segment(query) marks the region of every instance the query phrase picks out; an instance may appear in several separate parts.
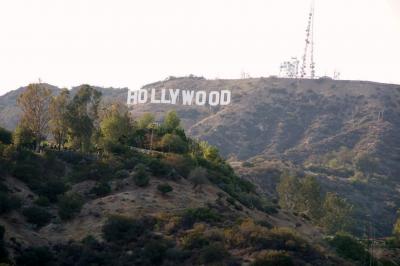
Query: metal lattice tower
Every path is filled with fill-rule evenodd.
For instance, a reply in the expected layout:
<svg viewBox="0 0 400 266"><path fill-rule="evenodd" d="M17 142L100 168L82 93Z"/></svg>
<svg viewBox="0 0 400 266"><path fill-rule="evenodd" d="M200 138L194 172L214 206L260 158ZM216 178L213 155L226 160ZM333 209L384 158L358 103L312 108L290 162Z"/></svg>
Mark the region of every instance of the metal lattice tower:
<svg viewBox="0 0 400 266"><path fill-rule="evenodd" d="M302 78L306 77L307 71L307 61L308 55L309 53L310 61L309 65L310 73L309 77L312 79L316 78L315 77L315 72L314 51L314 18L314 0L312 0L312 2L309 14L307 27L306 31L306 35L304 53L302 59L302 63L300 71L300 77Z"/></svg>

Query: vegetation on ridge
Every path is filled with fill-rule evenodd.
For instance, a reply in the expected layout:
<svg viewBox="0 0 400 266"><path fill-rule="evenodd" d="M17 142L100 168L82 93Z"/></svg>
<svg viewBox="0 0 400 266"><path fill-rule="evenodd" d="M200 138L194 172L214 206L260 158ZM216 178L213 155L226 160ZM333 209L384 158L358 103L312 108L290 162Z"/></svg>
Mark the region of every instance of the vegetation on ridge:
<svg viewBox="0 0 400 266"><path fill-rule="evenodd" d="M220 188L217 200L198 207L158 216L127 217L119 215L111 215L102 227L101 238L88 235L81 241L72 241L40 247L21 246L11 259L0 238L0 262L14 261L19 265L197 265L205 264L241 265L244 253L254 265L295 265L307 263L320 264L327 262L342 263L334 258L327 258L319 245L310 243L292 229L273 226L266 221L257 221L239 214L257 210L265 214L275 214L279 207L268 198L257 191L254 184L237 176L231 167L219 154L219 150L207 143L189 138L181 127L178 115L173 111L166 114L163 122L157 123L152 113L133 120L125 107L117 104L102 106L101 94L89 86L82 86L75 96L71 98L66 90L54 98L38 84L30 85L19 102L25 105L26 114L12 135L4 130L0 130L0 170L3 177L14 177L26 184L35 195L34 201L23 198L18 199L9 189L5 180L1 180L0 193L1 200L0 213L7 215L15 210L23 215L37 233L49 224L67 223L76 219L87 202L120 191L124 184L131 182L139 190L147 189L153 182L161 181L156 190L166 199L174 197L174 186L182 180L190 182L195 193L202 193L210 185ZM317 181L311 177L300 179L284 174L278 186L280 207L292 213L299 213L332 233L347 229L348 217L352 207L335 193L322 192ZM330 243L343 257L355 260L343 251L343 243L351 243L355 250L365 249L364 245L338 234ZM95 183L86 194L75 190L74 186L84 182ZM49 105L40 109L48 112L48 116L34 112L30 105Z"/></svg>

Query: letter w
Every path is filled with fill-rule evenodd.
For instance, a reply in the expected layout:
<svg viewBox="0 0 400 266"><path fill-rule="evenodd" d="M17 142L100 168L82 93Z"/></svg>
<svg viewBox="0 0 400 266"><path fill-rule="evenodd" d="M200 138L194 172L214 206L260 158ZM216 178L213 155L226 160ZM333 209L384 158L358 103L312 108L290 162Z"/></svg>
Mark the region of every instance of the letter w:
<svg viewBox="0 0 400 266"><path fill-rule="evenodd" d="M192 103L193 98L194 94L194 91L190 91L182 90L182 101L183 105L191 105Z"/></svg>

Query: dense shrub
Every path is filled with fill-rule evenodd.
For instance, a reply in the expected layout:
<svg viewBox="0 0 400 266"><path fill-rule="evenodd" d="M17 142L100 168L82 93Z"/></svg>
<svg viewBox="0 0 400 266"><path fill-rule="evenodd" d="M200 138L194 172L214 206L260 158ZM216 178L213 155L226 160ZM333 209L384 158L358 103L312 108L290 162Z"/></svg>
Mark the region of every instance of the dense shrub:
<svg viewBox="0 0 400 266"><path fill-rule="evenodd" d="M233 248L247 248L249 247L255 250L266 250L264 249L281 250L299 252L306 254L311 254L313 250L311 246L303 239L299 237L297 233L293 230L288 228L281 228L283 227L269 229L267 227L256 224L252 219L246 219L240 224L224 231L226 242Z"/></svg>
<svg viewBox="0 0 400 266"><path fill-rule="evenodd" d="M144 187L148 185L149 183L149 176L144 165L143 164L139 164L135 169L136 171L133 177L134 179L135 184L140 187Z"/></svg>
<svg viewBox="0 0 400 266"><path fill-rule="evenodd" d="M44 209L39 207L33 206L34 207L30 207L23 209L23 212L22 212L26 219L28 223L30 223L36 225L37 227L41 227L49 223L52 217L52 216L49 212Z"/></svg>
<svg viewBox="0 0 400 266"><path fill-rule="evenodd" d="M265 237L259 238L259 245L273 249L293 251L304 252L308 252L311 248L309 244L297 234L293 229L287 228L282 227L280 228L272 228L269 232Z"/></svg>
<svg viewBox="0 0 400 266"><path fill-rule="evenodd" d="M129 177L129 171L125 169L120 169L122 170L118 170L115 174L114 177L118 179L123 179Z"/></svg>
<svg viewBox="0 0 400 266"><path fill-rule="evenodd" d="M370 255L365 249L363 245L353 237L351 235L344 233L337 233L332 240L328 241L334 247L336 251L341 257L354 260L357 261L362 261L366 258L370 258Z"/></svg>
<svg viewBox="0 0 400 266"><path fill-rule="evenodd" d="M290 256L283 252L277 251L267 251L256 259L251 265L254 266L290 266L294 265L292 258Z"/></svg>
<svg viewBox="0 0 400 266"><path fill-rule="evenodd" d="M78 164L74 164L73 170L70 175L70 179L75 182L79 182L87 180L93 180L97 181L106 178L114 176L115 172L114 168L115 164L114 162L108 162L97 160L92 159L88 160L84 159Z"/></svg>
<svg viewBox="0 0 400 266"><path fill-rule="evenodd" d="M170 166L165 163L161 160L157 158L153 158L155 159L151 159L148 164L148 167L153 175L158 176L164 176L162 177L168 176L170 175L172 170Z"/></svg>
<svg viewBox="0 0 400 266"><path fill-rule="evenodd" d="M16 261L17 265L22 266L38 266L38 265L42 266L53 265L54 260L54 256L52 252L46 247L32 247L22 251L22 252L18 257L17 255Z"/></svg>
<svg viewBox="0 0 400 266"><path fill-rule="evenodd" d="M8 255L8 253L5 247L4 241L4 237L5 231L4 227L0 225L0 264L9 262Z"/></svg>
<svg viewBox="0 0 400 266"><path fill-rule="evenodd" d="M118 155L122 155L128 152L128 148L127 146L120 143L112 143L114 142L104 140L102 143L102 148L103 146L104 150L110 153Z"/></svg>
<svg viewBox="0 0 400 266"><path fill-rule="evenodd" d="M37 183L41 176L41 165L37 163L34 161L25 161L21 162L17 162L13 170L13 175L17 178L26 183L29 187L33 188L37 187Z"/></svg>
<svg viewBox="0 0 400 266"><path fill-rule="evenodd" d="M118 249L113 249L109 247L106 243L101 243L92 237L89 236L82 240L82 243L70 242L66 244L56 245L54 249L56 253L57 261L56 265L75 265L79 266L90 265L118 265L119 260L122 260L126 258Z"/></svg>
<svg viewBox="0 0 400 266"><path fill-rule="evenodd" d="M45 152L43 158L43 168L47 175L51 175L55 177L59 177L64 175L65 171L65 163L58 159L57 156L56 152L52 150L45 150Z"/></svg>
<svg viewBox="0 0 400 266"><path fill-rule="evenodd" d="M183 215L182 218L181 222L183 227L188 228L192 227L196 222L201 222L214 223L220 221L221 221L222 216L212 209L208 208L199 208L195 209L187 209Z"/></svg>
<svg viewBox="0 0 400 266"><path fill-rule="evenodd" d="M44 207L48 207L50 204L50 202L48 198L44 196L39 196L34 202L36 205Z"/></svg>
<svg viewBox="0 0 400 266"><path fill-rule="evenodd" d="M103 197L107 195L111 192L111 188L109 184L106 182L102 182L97 184L93 187L90 192L94 194L99 197Z"/></svg>
<svg viewBox="0 0 400 266"><path fill-rule="evenodd" d="M51 202L55 202L58 200L58 196L65 193L68 189L66 185L63 181L59 180L49 180L42 185L38 192L40 195L45 197Z"/></svg>
<svg viewBox="0 0 400 266"><path fill-rule="evenodd" d="M200 262L207 265L211 263L213 263L222 262L229 254L221 243L214 243L204 247L200 252Z"/></svg>
<svg viewBox="0 0 400 266"><path fill-rule="evenodd" d="M180 265L172 262L183 262L188 255L178 249L174 248L174 243L159 236L149 235L144 234L145 237L127 242L128 241L110 242L106 241L98 242L94 237L88 236L79 243L75 242L70 242L66 244L57 245L53 248L57 255L57 261L56 265L137 265L165 265Z"/></svg>
<svg viewBox="0 0 400 266"><path fill-rule="evenodd" d="M172 134L165 134L162 138L160 144L162 150L168 152L179 153L183 153L187 152L188 147L186 142L178 135Z"/></svg>
<svg viewBox="0 0 400 266"><path fill-rule="evenodd" d="M12 133L9 131L1 127L0 128L0 142L6 144L11 144L12 140Z"/></svg>
<svg viewBox="0 0 400 266"><path fill-rule="evenodd" d="M245 206L252 209L256 209L264 211L264 205L260 197L254 194L246 193L242 192L244 193L239 193L237 196L237 200Z"/></svg>
<svg viewBox="0 0 400 266"><path fill-rule="evenodd" d="M130 242L135 241L140 237L145 234L150 230L152 230L154 225L154 221L144 218L139 220L121 216L113 216L108 219L102 230L104 239L107 241L116 243L125 244Z"/></svg>
<svg viewBox="0 0 400 266"><path fill-rule="evenodd" d="M172 191L173 189L169 184L165 183L164 184L160 184L157 186L157 190L163 194L164 195Z"/></svg>
<svg viewBox="0 0 400 266"><path fill-rule="evenodd" d="M203 234L205 232L198 232L195 230L192 232L190 232L185 235L182 239L182 245L184 249L189 250L198 250L210 244L210 240Z"/></svg>
<svg viewBox="0 0 400 266"><path fill-rule="evenodd" d="M19 199L17 197L8 195L6 192L1 192L0 190L0 214L8 213L9 212L20 207L21 203Z"/></svg>
<svg viewBox="0 0 400 266"><path fill-rule="evenodd" d="M144 265L161 265L165 259L168 248L173 247L173 245L171 242L161 239L154 239L147 242L144 247L142 255L144 261L145 261Z"/></svg>
<svg viewBox="0 0 400 266"><path fill-rule="evenodd" d="M191 256L191 251L185 250L180 249L176 247L172 248L169 248L166 252L165 256L168 261L172 263L172 265L176 265L183 264L183 262Z"/></svg>
<svg viewBox="0 0 400 266"><path fill-rule="evenodd" d="M170 170L176 171L176 175L183 177L188 177L191 170L196 166L196 162L189 156L188 155L174 154L167 154L162 160L163 164L164 163L172 169Z"/></svg>
<svg viewBox="0 0 400 266"><path fill-rule="evenodd" d="M59 197L58 204L59 209L58 212L59 215L62 220L68 220L74 218L80 211L83 205L83 201L79 195L71 194L69 195L64 195Z"/></svg>
<svg viewBox="0 0 400 266"><path fill-rule="evenodd" d="M59 151L56 153L58 158L68 163L74 164L78 164L79 163L83 160L85 159L84 155L81 153L73 151L63 150L65 151Z"/></svg>

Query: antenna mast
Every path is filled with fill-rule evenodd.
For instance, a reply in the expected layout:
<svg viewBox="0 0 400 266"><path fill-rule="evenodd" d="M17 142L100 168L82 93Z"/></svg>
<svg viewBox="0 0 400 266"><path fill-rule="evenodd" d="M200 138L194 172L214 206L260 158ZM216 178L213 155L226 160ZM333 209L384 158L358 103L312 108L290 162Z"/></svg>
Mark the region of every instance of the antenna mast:
<svg viewBox="0 0 400 266"><path fill-rule="evenodd" d="M306 32L305 46L304 53L302 59L302 63L300 71L300 77L302 78L306 77L307 59L308 51L310 45L310 66L309 64L310 70L310 78L313 79L315 78L315 72L314 51L314 0L312 0L312 2L309 14L307 27Z"/></svg>

